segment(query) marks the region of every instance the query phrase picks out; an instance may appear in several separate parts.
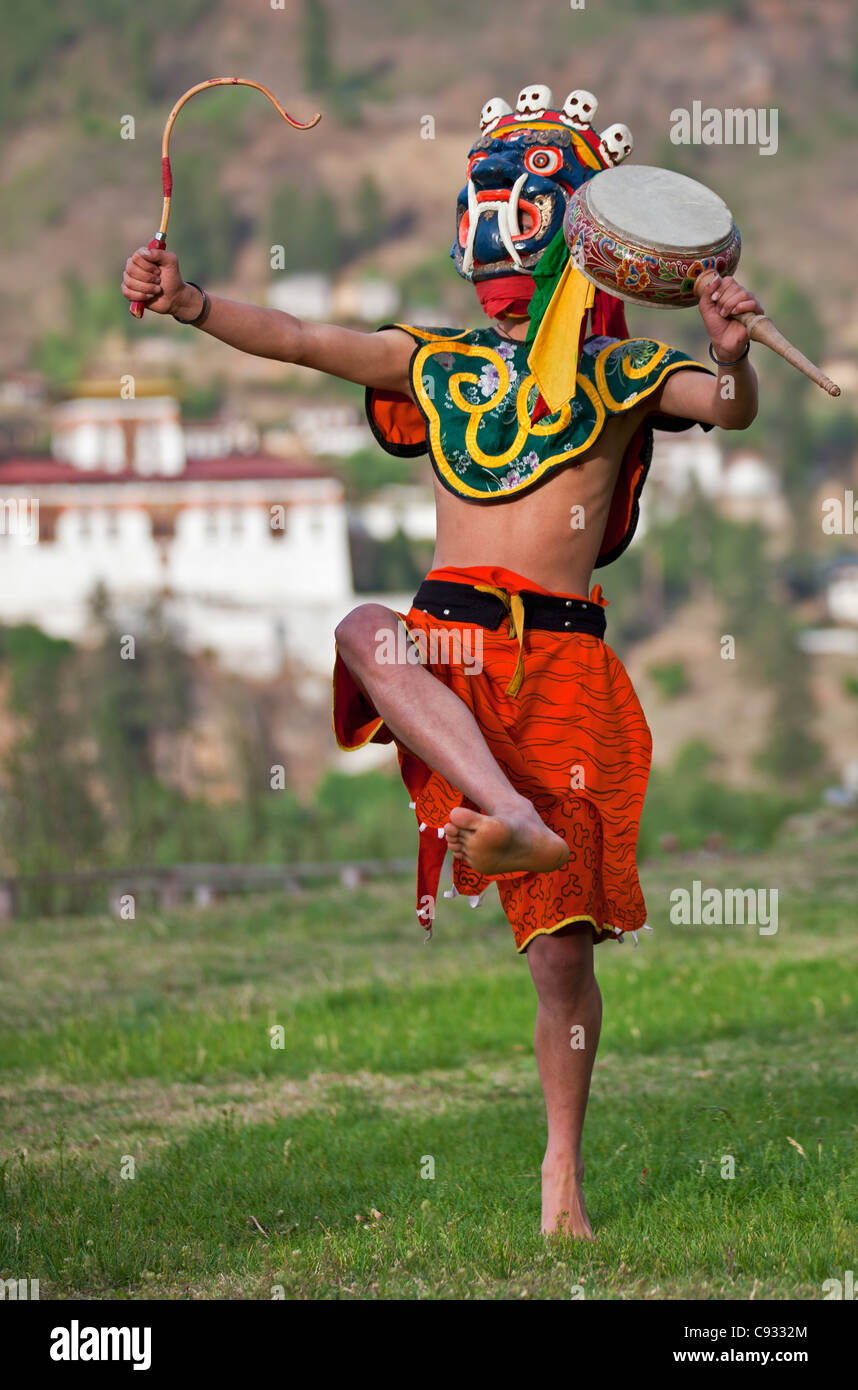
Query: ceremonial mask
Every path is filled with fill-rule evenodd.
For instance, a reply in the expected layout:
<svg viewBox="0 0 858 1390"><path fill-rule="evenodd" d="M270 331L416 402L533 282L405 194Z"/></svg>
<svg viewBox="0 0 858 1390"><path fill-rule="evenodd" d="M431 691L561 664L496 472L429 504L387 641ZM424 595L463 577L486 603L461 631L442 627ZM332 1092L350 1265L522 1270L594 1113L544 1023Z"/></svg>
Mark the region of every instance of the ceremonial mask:
<svg viewBox="0 0 858 1390"><path fill-rule="evenodd" d="M451 252L458 273L474 283L510 275L528 275L562 227L567 204L574 191L597 172L623 162L634 144L629 129L619 123L598 134L591 126L599 104L593 94L580 88L570 93L561 108L555 108L549 87L535 84L521 90L515 112L502 98L494 98L484 105L480 120L481 135L468 153L467 182L457 201L457 237Z"/></svg>

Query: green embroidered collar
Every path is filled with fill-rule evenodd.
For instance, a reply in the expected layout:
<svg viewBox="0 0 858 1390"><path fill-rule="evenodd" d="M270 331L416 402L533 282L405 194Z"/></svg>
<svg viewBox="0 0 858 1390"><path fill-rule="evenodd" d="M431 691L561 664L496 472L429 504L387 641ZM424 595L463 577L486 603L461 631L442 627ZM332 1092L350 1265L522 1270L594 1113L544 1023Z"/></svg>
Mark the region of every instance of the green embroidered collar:
<svg viewBox="0 0 858 1390"><path fill-rule="evenodd" d="M589 338L579 361L576 396L555 414L530 423L539 390L527 366L529 344L508 339L492 328L461 332L444 329L425 329L399 324L418 343L411 364L412 388L427 427L427 441L435 472L447 490L477 501L503 500L532 487L591 447L597 441L607 419L628 409L654 392L668 374L681 368L709 370L678 350L656 340Z"/></svg>

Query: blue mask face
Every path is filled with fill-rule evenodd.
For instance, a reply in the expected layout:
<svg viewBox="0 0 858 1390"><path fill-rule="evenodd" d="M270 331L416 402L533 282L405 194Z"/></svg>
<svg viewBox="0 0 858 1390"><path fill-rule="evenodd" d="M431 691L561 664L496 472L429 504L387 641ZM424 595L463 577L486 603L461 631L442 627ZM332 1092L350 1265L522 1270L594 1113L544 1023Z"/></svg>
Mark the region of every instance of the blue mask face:
<svg viewBox="0 0 858 1390"><path fill-rule="evenodd" d="M457 200L457 237L450 252L459 275L474 282L531 270L562 226L568 199L581 184L612 162L599 152L598 137L573 130L559 113L545 110L543 117L528 124L512 114L503 117L470 148L467 171L468 181Z"/></svg>

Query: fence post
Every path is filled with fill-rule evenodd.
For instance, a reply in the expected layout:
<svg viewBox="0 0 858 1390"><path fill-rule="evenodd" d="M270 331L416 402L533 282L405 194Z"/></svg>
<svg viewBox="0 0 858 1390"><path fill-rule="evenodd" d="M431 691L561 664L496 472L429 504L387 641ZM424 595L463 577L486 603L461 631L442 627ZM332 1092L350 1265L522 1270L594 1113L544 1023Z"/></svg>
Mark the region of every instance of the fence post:
<svg viewBox="0 0 858 1390"><path fill-rule="evenodd" d="M175 878L167 876L163 878L160 884L158 896L160 909L166 911L174 909L180 905L182 898L182 894L180 885Z"/></svg>
<svg viewBox="0 0 858 1390"><path fill-rule="evenodd" d="M17 911L17 894L15 884L9 881L0 880L0 921L10 921L15 918Z"/></svg>

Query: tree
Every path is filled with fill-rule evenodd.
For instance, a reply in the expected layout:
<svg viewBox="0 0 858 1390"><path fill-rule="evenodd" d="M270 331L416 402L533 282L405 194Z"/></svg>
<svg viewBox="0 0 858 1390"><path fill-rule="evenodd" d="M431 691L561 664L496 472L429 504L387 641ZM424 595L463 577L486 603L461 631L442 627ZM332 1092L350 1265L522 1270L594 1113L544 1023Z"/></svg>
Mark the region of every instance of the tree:
<svg viewBox="0 0 858 1390"><path fill-rule="evenodd" d="M215 184L209 162L198 154L185 154L174 158L175 183L179 194L171 209L170 243L178 252L189 273L204 282L226 278L231 270L233 254L240 238L241 224L231 200Z"/></svg>
<svg viewBox="0 0 858 1390"><path fill-rule="evenodd" d="M329 90L333 82L333 67L330 51L329 21L323 0L303 0L303 17L301 30L304 78L309 91L323 92Z"/></svg>
<svg viewBox="0 0 858 1390"><path fill-rule="evenodd" d="M797 526L803 523L803 508L810 490L815 444L813 425L809 407L811 394L819 390L776 355L767 353L765 364L767 389L761 391L758 431L761 438L765 438L781 469L785 489ZM766 307L773 320L789 340L801 346L801 350L813 361L819 361L824 352L825 333L813 300L794 282L782 281L766 297Z"/></svg>
<svg viewBox="0 0 858 1390"><path fill-rule="evenodd" d="M355 199L355 210L356 222L354 232L354 243L358 254L376 247L385 234L385 219L382 192L371 174L365 174L357 188Z"/></svg>
<svg viewBox="0 0 858 1390"><path fill-rule="evenodd" d="M292 185L282 185L272 196L269 213L269 245L285 245L289 268L298 271L334 271L342 263L342 234L337 203L322 187L306 195Z"/></svg>
<svg viewBox="0 0 858 1390"><path fill-rule="evenodd" d="M10 710L17 722L17 737L5 760L3 795L0 801L0 842L19 873L39 873L77 867L100 848L106 828L90 792L90 762L86 748L85 729L74 695L77 653L69 642L53 639L30 624L0 630L0 666L8 682Z"/></svg>

